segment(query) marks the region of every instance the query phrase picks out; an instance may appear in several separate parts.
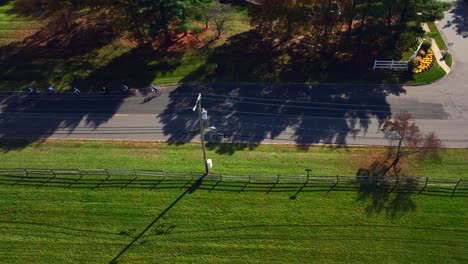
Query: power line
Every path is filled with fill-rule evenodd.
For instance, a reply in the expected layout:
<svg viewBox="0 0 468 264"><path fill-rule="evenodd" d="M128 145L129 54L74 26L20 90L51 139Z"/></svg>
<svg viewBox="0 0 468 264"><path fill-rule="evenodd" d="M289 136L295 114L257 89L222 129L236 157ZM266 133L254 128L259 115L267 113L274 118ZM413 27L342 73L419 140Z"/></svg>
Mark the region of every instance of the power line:
<svg viewBox="0 0 468 264"><path fill-rule="evenodd" d="M269 101L280 102L293 103L314 104L326 104L347 105L354 106L359 105L377 107L385 107L387 106L377 105L361 104L341 103L320 102L316 101L304 101L294 100L274 99L257 97L253 97L233 96L227 96L211 94L207 94L208 96L225 98L242 100L243 99L248 100ZM204 98L207 99L212 99L210 98Z"/></svg>
<svg viewBox="0 0 468 264"><path fill-rule="evenodd" d="M308 106L288 105L282 105L265 103L249 102L238 101L237 103L242 104L259 105L272 106L282 108L286 107L287 108L293 108L308 109L323 110L344 111L353 111L355 112L360 111L364 111L381 112L388 113L389 111L374 110L368 109L355 109L341 108L321 107ZM204 100L211 101L222 101L224 100L207 98Z"/></svg>

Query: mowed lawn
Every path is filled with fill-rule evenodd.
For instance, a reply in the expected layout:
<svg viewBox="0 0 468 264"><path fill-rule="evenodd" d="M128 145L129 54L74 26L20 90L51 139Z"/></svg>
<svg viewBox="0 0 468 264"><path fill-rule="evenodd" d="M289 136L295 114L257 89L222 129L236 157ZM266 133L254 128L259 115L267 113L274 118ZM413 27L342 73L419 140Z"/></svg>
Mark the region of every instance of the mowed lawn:
<svg viewBox="0 0 468 264"><path fill-rule="evenodd" d="M49 140L44 142L32 142L24 140L0 140L0 168L76 168L87 169L106 168L110 169L119 168L130 168L186 172L195 171L204 172L203 158L200 144L194 143L178 145L169 145L165 143L150 142L100 141ZM385 148L337 147L311 147L307 149L293 145L267 145L223 144L207 145L208 155L214 162L213 172L247 174L305 174L305 168L311 168L311 175L320 176L355 175L359 168L368 166L385 152ZM442 151L438 159L421 161L415 158L403 164L404 171L411 176L425 176L456 179L468 177L468 150L462 149L447 149Z"/></svg>
<svg viewBox="0 0 468 264"><path fill-rule="evenodd" d="M233 192L216 190L198 190L181 197L185 189L157 190L86 189L82 190L56 189L1 186L0 191L0 227L2 231L0 238L0 258L3 263L108 263L117 256L137 237L134 243L119 256L119 263L333 263L341 262L373 263L377 260L381 263L466 263L468 242L467 205L466 198L414 195L409 211L390 218L385 208L379 213L370 214L365 211L372 204L369 200L357 201L357 194L353 192L301 192L296 200L289 199L292 192L271 193L256 191ZM163 218L157 218L166 210Z"/></svg>
<svg viewBox="0 0 468 264"><path fill-rule="evenodd" d="M403 197L393 194L387 199L364 195L356 190L326 192L298 186L288 189L272 186L217 186L212 182L205 181L198 183L193 182L163 183L156 188L77 188L27 187L16 185L0 185L0 259L2 263L108 263L113 260L123 263L333 263L341 262L373 263L377 260L381 263L463 263L468 261L468 243L467 198L462 196L439 195L435 193L415 194ZM26 145L20 142L1 142L0 166L5 168L20 167L43 168L129 168L203 171L200 147L197 143L178 146L146 142L51 141ZM214 146L209 152L217 171L227 173L298 174L310 166L313 175L353 175L359 166L367 166L370 159L383 150L378 148L312 148L305 150L290 146L265 145L250 149L246 146L233 146L233 154L216 154L220 146ZM438 162L420 162L408 169L418 175L458 178L467 172L468 150L445 150Z"/></svg>

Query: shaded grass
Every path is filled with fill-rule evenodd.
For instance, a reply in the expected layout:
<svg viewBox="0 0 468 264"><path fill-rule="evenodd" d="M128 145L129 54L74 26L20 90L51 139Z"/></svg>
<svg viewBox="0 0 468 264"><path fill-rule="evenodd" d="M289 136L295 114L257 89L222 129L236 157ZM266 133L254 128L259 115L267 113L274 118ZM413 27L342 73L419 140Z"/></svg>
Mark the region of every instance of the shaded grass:
<svg viewBox="0 0 468 264"><path fill-rule="evenodd" d="M13 150L15 145L22 141L0 141L0 147L6 151L0 153L1 167L8 168L16 167L43 168L130 168L176 171L204 171L200 144L168 145L164 143L140 142L67 141L53 140L42 143L35 142L20 150ZM249 174L305 174L306 167L312 169L311 175L324 175L328 176L343 175L355 175L359 168L367 166L380 154L384 154L385 148L344 148L312 147L305 150L292 145L262 145L250 148L239 148L235 145L228 146L238 149L231 155L218 154L216 145L208 150L208 157L214 160L213 172ZM420 161L415 159L411 161L410 174L417 176L433 176L451 178L465 178L468 170L468 150L461 150L447 149L442 151L441 158L436 161Z"/></svg>
<svg viewBox="0 0 468 264"><path fill-rule="evenodd" d="M301 192L296 200L288 199L296 190L283 193L261 191L257 192L235 192L199 190L184 196L158 221L154 222L158 215L177 199L184 189L162 190L102 190L75 190L0 186L0 227L2 231L0 238L0 257L3 263L76 263L84 260L88 263L107 263L126 247L141 231L149 227L118 259L118 263L179 263L183 262L240 263L308 263L313 262L336 263L344 261L354 263L392 262L396 259L406 263L464 263L468 260L466 252L468 238L466 198L454 198L427 196L414 196L413 201L417 207L392 219L388 218L385 212L374 214L366 213L367 201L357 201L356 193L344 192Z"/></svg>
<svg viewBox="0 0 468 264"><path fill-rule="evenodd" d="M3 71L0 75L0 90L24 90L29 87L34 87L42 89L49 85L55 86L58 91L70 91L72 86L79 86L82 91L99 91L104 82L110 89L117 89L122 82L136 88L142 88L152 83L157 84L173 84L191 82L264 82L355 83L381 83L392 84L397 83L420 84L429 83L443 75L437 74L413 78L404 72L383 71L377 72L371 70L364 72L355 72L347 70L323 71L308 71L300 72L294 69L285 69L287 73L282 75L268 70L266 76L257 73L257 68L268 67L270 56L256 60L253 64L248 60L256 56L242 56L242 52L233 50L231 54L221 55L214 59L209 56L226 43L228 38L248 31L250 28L246 5L237 6L232 14L232 19L226 23L226 35L220 40L215 41L202 49L192 48L176 56L169 52L165 54L152 52L145 53L127 46L118 41L106 40L104 45L84 50L79 47L72 49L43 48L38 50L9 49L2 49L2 44L10 43L21 40L38 29L40 23L17 15L11 12L13 1L0 9L0 61ZM248 49L249 45L241 45L237 47L240 51ZM229 60L228 70L219 67ZM295 65L302 69L306 65ZM409 51L403 56L409 56Z"/></svg>
<svg viewBox="0 0 468 264"><path fill-rule="evenodd" d="M38 22L26 17L19 16L13 12L13 1L12 1L3 4L2 6L0 2L0 46L5 45L14 41L20 40L31 33L38 29L40 25Z"/></svg>

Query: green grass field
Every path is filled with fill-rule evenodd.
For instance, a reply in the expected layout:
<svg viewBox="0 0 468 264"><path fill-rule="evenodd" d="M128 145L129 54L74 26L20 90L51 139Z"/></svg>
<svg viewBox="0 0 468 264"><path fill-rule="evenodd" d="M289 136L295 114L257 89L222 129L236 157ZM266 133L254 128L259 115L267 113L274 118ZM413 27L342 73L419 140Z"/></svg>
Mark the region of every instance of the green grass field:
<svg viewBox="0 0 468 264"><path fill-rule="evenodd" d="M14 13L13 8L13 1L7 1L2 5L0 0L0 47L9 44L13 42L20 41L37 31L44 24L40 22L27 17L23 17L18 15Z"/></svg>
<svg viewBox="0 0 468 264"><path fill-rule="evenodd" d="M185 182L164 182L154 188L55 188L42 185L26 187L18 185L0 185L0 259L5 263L107 263L114 259L121 263L190 263L197 262L220 263L308 263L312 262L329 263L347 262L358 263L373 263L377 259L383 263L462 263L467 261L468 231L466 197L434 192L413 195L393 194L386 198L378 194L360 193L356 190L326 192L325 188L273 185L216 184L207 180L200 183ZM53 141L26 145L20 141L1 141L0 167L59 168L122 168L163 169L177 171L203 171L199 144L173 145L144 142ZM337 148L313 147L306 150L290 146L262 145L255 148L246 146L230 146L236 150L232 155L215 153L221 146L212 146L208 156L214 160L215 170L227 173L304 174L304 168L312 167L312 175L354 175L359 166L367 166L371 158L381 152L383 148ZM468 150L444 150L439 161L418 162L413 166L405 166L415 175L425 175L433 177L460 178L468 171Z"/></svg>
<svg viewBox="0 0 468 264"><path fill-rule="evenodd" d="M302 191L295 200L289 198L298 191L281 192L252 190L232 191L210 190L211 186L183 195L187 187L167 190L113 189L70 189L14 187L0 187L0 225L2 232L0 239L0 257L4 263L107 263L118 256L118 263L191 263L197 262L220 263L312 263L374 263L377 258L380 263L463 263L467 261L467 248L468 234L466 198L416 195L401 205L389 203L374 205L372 200L362 199L356 192L316 192Z"/></svg>
<svg viewBox="0 0 468 264"><path fill-rule="evenodd" d="M0 155L0 167L9 168L81 168L85 169L100 168L132 168L177 171L203 171L203 164L200 144L169 145L162 143L140 142L65 141L54 140L43 143L35 142L24 147L24 141L0 141L0 149L4 150ZM360 167L367 166L380 154L384 152L384 148L372 148L372 156L366 155L371 151L367 148L310 147L307 151L292 145L261 145L257 147L245 145L208 145L208 157L214 160L214 172L249 174L303 174L305 168L312 168L312 175L334 176L339 175L355 175ZM467 178L462 176L468 171L468 151L461 149L447 149L442 152L440 159L433 161L420 161L414 160L411 165L404 166L408 173L414 176L425 176L455 178Z"/></svg>

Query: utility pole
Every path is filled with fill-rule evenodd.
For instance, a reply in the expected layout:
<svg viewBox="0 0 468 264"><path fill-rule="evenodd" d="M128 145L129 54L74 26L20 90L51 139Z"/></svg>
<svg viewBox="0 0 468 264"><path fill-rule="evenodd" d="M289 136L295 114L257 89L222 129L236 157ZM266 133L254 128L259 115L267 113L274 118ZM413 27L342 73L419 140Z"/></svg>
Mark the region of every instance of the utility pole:
<svg viewBox="0 0 468 264"><path fill-rule="evenodd" d="M194 111L198 110L199 122L200 131L201 141L203 156L204 163L205 169L205 173L208 174L209 174L209 169L207 157L206 153L206 149L204 139L204 129L203 116L201 104L201 92L198 96L195 106L193 107L193 111Z"/></svg>

